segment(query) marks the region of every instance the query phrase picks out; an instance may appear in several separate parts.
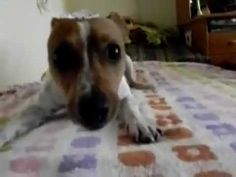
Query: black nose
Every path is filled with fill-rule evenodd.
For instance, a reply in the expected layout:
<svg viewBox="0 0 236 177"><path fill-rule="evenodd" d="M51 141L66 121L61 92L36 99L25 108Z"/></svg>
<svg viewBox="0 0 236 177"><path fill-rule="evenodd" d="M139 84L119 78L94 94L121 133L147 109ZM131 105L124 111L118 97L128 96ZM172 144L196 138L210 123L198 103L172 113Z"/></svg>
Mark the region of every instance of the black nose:
<svg viewBox="0 0 236 177"><path fill-rule="evenodd" d="M108 103L106 96L102 92L97 89L93 88L92 91L84 95L79 98L79 102L78 106L79 112L81 119L81 124L85 126L85 127L89 129L94 130L98 129L104 126L107 121L107 116L109 108Z"/></svg>

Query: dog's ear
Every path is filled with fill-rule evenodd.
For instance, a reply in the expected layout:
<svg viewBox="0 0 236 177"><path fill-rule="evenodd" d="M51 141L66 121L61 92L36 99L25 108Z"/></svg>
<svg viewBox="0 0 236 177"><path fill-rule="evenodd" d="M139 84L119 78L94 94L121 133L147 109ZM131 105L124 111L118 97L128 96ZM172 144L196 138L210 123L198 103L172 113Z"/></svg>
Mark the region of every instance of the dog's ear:
<svg viewBox="0 0 236 177"><path fill-rule="evenodd" d="M57 18L52 18L51 23L51 27L52 29L59 23L59 19Z"/></svg>
<svg viewBox="0 0 236 177"><path fill-rule="evenodd" d="M114 21L118 26L121 30L125 44L127 44L131 42L129 36L129 30L124 18L116 12L112 12L106 17Z"/></svg>

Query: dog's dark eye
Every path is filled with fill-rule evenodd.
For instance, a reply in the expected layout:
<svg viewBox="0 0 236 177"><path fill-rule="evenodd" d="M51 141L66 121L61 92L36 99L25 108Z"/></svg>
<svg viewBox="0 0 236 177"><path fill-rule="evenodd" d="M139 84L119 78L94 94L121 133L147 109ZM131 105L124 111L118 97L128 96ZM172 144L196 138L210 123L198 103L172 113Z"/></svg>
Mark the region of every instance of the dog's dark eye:
<svg viewBox="0 0 236 177"><path fill-rule="evenodd" d="M107 55L108 59L113 60L111 61L116 61L120 59L121 55L120 47L116 44L108 44L107 47Z"/></svg>
<svg viewBox="0 0 236 177"><path fill-rule="evenodd" d="M78 66L79 59L78 58L78 53L72 44L68 42L63 42L54 50L52 58L53 62L53 63L58 70L62 72L65 72L75 68Z"/></svg>

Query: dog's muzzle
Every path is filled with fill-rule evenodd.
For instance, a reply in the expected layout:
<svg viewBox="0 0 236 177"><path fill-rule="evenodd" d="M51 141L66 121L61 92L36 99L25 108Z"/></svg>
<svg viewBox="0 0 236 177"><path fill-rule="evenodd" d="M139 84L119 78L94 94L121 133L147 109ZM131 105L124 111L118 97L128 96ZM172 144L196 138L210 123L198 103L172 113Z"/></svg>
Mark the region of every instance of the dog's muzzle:
<svg viewBox="0 0 236 177"><path fill-rule="evenodd" d="M101 128L105 125L107 121L107 117L109 110L109 106L108 101L104 93L95 88L92 88L91 92L87 93L83 95L79 98L78 109L80 117L81 124L87 128L91 130L95 130Z"/></svg>

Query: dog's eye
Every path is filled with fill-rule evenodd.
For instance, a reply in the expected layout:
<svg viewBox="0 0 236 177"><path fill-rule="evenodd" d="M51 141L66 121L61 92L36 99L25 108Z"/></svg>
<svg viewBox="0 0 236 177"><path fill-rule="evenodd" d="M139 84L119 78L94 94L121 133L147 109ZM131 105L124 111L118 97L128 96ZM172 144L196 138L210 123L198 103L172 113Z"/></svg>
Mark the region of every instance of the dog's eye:
<svg viewBox="0 0 236 177"><path fill-rule="evenodd" d="M107 55L108 59L113 60L111 61L116 61L120 59L121 55L120 47L116 44L108 44L107 47Z"/></svg>
<svg viewBox="0 0 236 177"><path fill-rule="evenodd" d="M79 62L78 56L78 52L76 50L73 45L68 42L63 42L54 50L52 58L53 62L53 63L58 70L64 72L65 72L74 68L78 66L78 60Z"/></svg>

